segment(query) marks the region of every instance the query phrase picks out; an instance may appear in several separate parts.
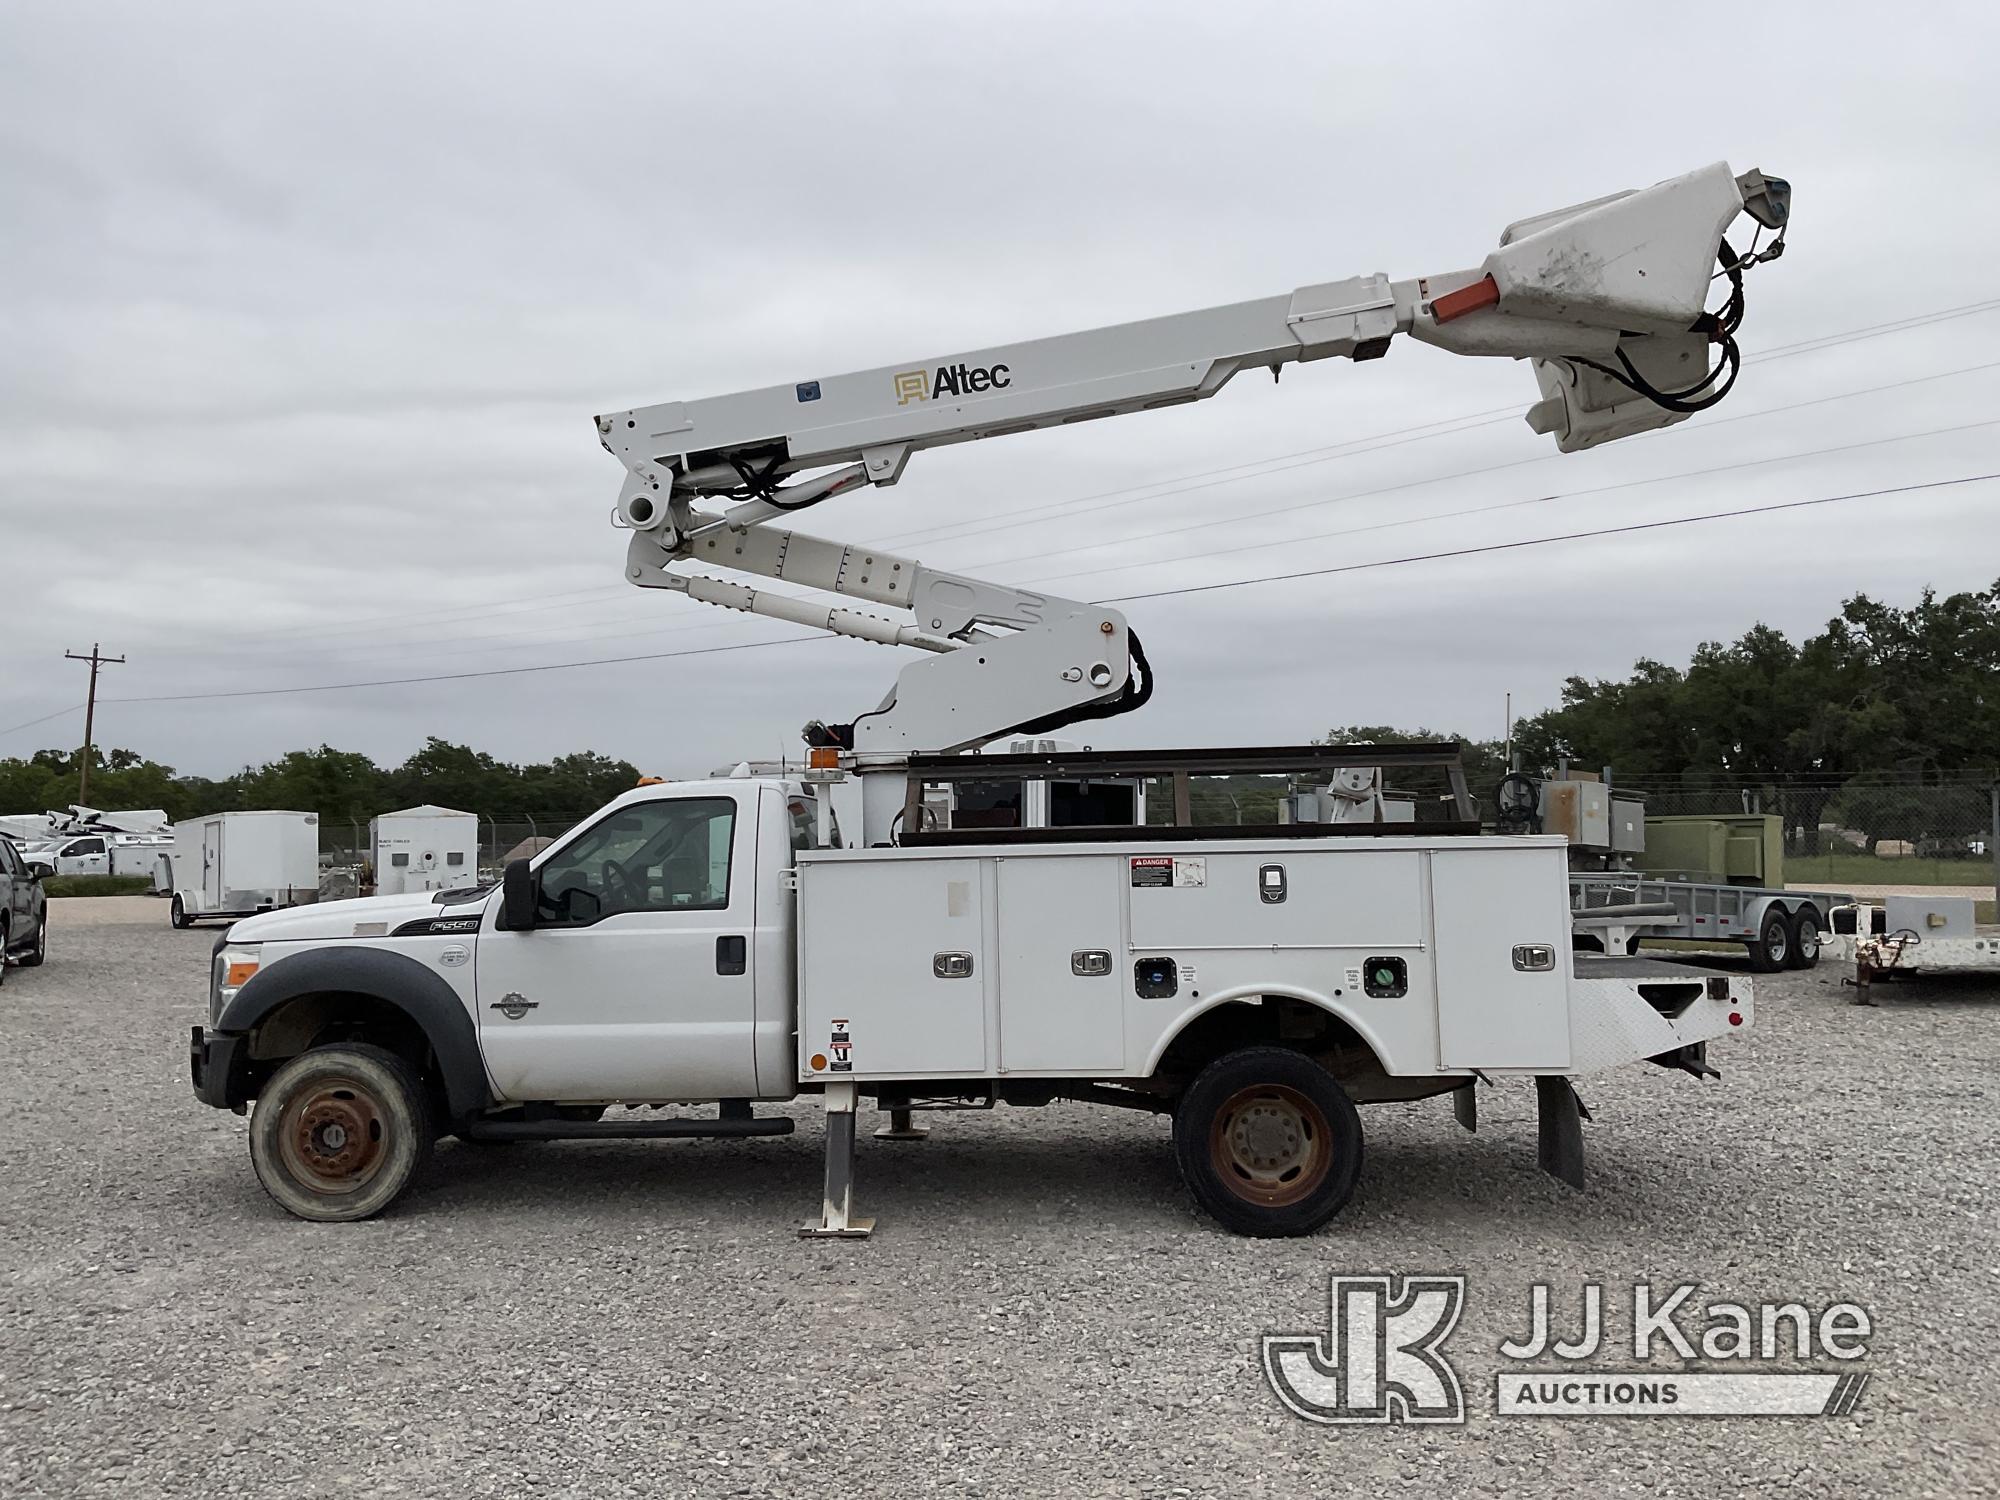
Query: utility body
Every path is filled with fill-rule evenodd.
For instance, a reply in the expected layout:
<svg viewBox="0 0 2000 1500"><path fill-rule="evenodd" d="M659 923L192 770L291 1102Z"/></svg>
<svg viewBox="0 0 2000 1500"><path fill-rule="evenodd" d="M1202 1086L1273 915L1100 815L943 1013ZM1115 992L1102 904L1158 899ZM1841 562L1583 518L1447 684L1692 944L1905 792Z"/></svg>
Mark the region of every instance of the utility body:
<svg viewBox="0 0 2000 1500"><path fill-rule="evenodd" d="M1453 353L1532 360L1541 394L1528 421L1568 451L1679 421L1721 399L1735 378L1744 271L1781 251L1790 189L1718 163L1669 182L1520 221L1478 266L1397 281L1375 274L1168 318L598 416L599 441L627 470L615 509L631 583L920 653L874 710L806 727L810 772L641 786L483 890L336 902L239 921L214 951L209 1022L190 1039L194 1089L207 1104L254 1111L249 1138L257 1174L281 1205L309 1219L363 1218L395 1200L440 1132L470 1140L787 1134L794 1120L753 1107L814 1093L826 1111L826 1183L810 1234L866 1234L852 1210L855 1111L864 1096L889 1112L889 1137L916 1138L915 1110L1079 1100L1171 1114L1175 1155L1194 1199L1228 1228L1257 1235L1306 1233L1340 1210L1361 1172L1359 1103L1448 1093L1471 1128L1479 1079L1534 1077L1544 1168L1575 1184L1584 1172L1576 1076L1640 1059L1704 1076L1707 1043L1752 1022L1748 981L1644 962L1573 958L1563 839L1482 837L1456 769L1450 817L1215 830L1191 826L1187 779L1207 771L1456 762L1455 747L1303 747L979 757L964 752L1144 707L1154 683L1142 646L1119 610L939 571L911 559L773 524L861 485L895 483L921 450L1211 397L1240 371L1332 357L1375 360L1402 334ZM1077 787L1161 772L1174 784L1171 826L1106 825L984 830L936 826L937 786L1011 777ZM1745 211L1778 237L1739 255L1723 233ZM639 1117L616 1108L702 1101L714 1115ZM1336 801L1378 806L1357 780Z"/></svg>

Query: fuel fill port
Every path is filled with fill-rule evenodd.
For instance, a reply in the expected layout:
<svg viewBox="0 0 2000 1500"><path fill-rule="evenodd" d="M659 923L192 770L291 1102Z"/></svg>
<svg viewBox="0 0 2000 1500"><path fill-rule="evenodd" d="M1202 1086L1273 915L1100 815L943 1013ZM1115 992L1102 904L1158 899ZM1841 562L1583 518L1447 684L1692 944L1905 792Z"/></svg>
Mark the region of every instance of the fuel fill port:
<svg viewBox="0 0 2000 1500"><path fill-rule="evenodd" d="M1399 957L1369 957L1364 964L1364 991L1367 996L1377 998L1398 998L1406 995L1408 986L1406 961Z"/></svg>
<svg viewBox="0 0 2000 1500"><path fill-rule="evenodd" d="M1174 959L1159 957L1140 958L1135 964L1135 993L1138 998L1170 998L1178 993L1178 970Z"/></svg>

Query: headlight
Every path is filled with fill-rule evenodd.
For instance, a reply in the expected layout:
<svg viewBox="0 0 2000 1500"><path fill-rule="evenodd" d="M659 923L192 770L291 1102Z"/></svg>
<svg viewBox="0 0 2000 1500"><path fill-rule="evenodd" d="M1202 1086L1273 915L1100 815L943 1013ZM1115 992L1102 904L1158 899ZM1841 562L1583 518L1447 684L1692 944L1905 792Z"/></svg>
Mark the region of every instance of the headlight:
<svg viewBox="0 0 2000 1500"><path fill-rule="evenodd" d="M228 943L216 951L212 963L211 992L211 1019L218 1018L222 1010L260 967L260 944Z"/></svg>

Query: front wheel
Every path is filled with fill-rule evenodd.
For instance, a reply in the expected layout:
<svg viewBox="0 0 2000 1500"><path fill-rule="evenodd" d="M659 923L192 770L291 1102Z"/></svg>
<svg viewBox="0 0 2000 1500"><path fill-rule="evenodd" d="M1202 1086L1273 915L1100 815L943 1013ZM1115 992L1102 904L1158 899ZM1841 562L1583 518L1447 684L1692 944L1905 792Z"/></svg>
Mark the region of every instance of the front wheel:
<svg viewBox="0 0 2000 1500"><path fill-rule="evenodd" d="M1253 1046L1223 1055L1202 1071L1184 1093L1173 1116L1175 1149L1182 1176L1197 1203L1231 1232L1256 1237L1296 1236L1313 1232L1342 1209L1354 1191L1362 1161L1362 1133L1356 1107L1330 1073L1303 1054L1279 1047Z"/></svg>
<svg viewBox="0 0 2000 1500"><path fill-rule="evenodd" d="M1792 919L1790 938L1789 967L1796 969L1809 969L1817 964L1821 947L1821 919L1816 909L1810 906L1800 908Z"/></svg>
<svg viewBox="0 0 2000 1500"><path fill-rule="evenodd" d="M279 1205L297 1217L320 1222L358 1221L379 1214L402 1193L426 1158L433 1138L427 1094L420 1078L405 1060L381 1048L363 1044L344 1044L310 1049L282 1066L258 1096L249 1132L252 1161L260 1182Z"/></svg>
<svg viewBox="0 0 2000 1500"><path fill-rule="evenodd" d="M1761 922L1757 936L1746 944L1751 970L1760 973L1777 972L1787 967L1791 956L1790 925L1782 909L1772 907Z"/></svg>

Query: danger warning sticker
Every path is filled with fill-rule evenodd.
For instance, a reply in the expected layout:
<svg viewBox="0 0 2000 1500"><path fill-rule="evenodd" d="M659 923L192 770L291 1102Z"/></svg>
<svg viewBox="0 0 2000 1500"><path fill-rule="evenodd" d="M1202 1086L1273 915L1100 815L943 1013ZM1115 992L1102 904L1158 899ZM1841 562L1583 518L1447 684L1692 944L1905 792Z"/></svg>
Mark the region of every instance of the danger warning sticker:
<svg viewBox="0 0 2000 1500"><path fill-rule="evenodd" d="M1205 858L1179 858L1168 856L1136 856L1129 859L1130 885L1135 888L1199 888L1205 886Z"/></svg>

